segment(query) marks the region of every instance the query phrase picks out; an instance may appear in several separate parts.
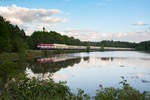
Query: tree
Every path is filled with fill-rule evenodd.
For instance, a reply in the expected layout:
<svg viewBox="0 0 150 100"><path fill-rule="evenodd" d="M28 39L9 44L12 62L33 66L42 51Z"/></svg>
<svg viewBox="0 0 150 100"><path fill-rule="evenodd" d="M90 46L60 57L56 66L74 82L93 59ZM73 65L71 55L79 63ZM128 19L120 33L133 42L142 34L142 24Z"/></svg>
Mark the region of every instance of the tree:
<svg viewBox="0 0 150 100"><path fill-rule="evenodd" d="M11 51L11 47L9 35L9 30L7 26L6 22L4 18L0 16L0 52L6 51L8 51L6 52Z"/></svg>
<svg viewBox="0 0 150 100"><path fill-rule="evenodd" d="M9 51L14 52L18 52L21 47L23 49L21 50L25 49L26 46L27 48L26 42L26 38L24 30L22 30L16 25L9 24L11 23L5 20L7 19L4 19L4 18L0 16L0 53L3 52L11 52Z"/></svg>

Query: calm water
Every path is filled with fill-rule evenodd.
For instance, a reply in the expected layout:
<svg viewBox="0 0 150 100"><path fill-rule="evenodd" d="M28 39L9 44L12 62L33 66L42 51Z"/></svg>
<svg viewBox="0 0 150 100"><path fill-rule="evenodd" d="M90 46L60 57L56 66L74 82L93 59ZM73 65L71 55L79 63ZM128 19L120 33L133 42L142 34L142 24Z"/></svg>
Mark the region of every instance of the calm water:
<svg viewBox="0 0 150 100"><path fill-rule="evenodd" d="M47 79L51 73L53 78L56 82L61 81L67 81L67 85L71 88L72 91L76 93L78 87L84 90L89 94L91 95L95 95L96 91L99 87L100 83L104 87L113 87L117 88L120 87L119 83L121 80L120 76L124 76L127 80L130 85L137 89L141 91L150 91L150 54L140 52L132 51L110 51L108 52L100 52L80 53L69 54L57 55L52 57L42 58L36 59L35 62L31 63L27 69L26 70L26 74L27 72L29 77L35 77L39 79Z"/></svg>

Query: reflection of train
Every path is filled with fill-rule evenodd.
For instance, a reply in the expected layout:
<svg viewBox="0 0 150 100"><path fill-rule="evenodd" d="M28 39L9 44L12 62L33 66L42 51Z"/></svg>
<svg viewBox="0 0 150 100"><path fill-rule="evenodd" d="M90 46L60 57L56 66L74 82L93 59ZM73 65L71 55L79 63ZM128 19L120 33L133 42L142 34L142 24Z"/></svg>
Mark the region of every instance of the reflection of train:
<svg viewBox="0 0 150 100"><path fill-rule="evenodd" d="M69 56L65 56L61 55L63 56L61 57L57 56L59 57L55 56L57 57L53 57L45 58L37 59L38 62L42 63L55 62L65 61L71 59L76 59L80 57Z"/></svg>
<svg viewBox="0 0 150 100"><path fill-rule="evenodd" d="M77 46L62 44L42 44L42 43L36 46L38 47L36 48L41 49L63 49L68 50L66 49L71 50L77 50L75 49L79 50L82 50L87 49L87 46ZM105 50L135 50L132 48L123 48L109 47L104 47ZM90 46L90 49L95 50L100 50L101 48L102 47L94 46Z"/></svg>

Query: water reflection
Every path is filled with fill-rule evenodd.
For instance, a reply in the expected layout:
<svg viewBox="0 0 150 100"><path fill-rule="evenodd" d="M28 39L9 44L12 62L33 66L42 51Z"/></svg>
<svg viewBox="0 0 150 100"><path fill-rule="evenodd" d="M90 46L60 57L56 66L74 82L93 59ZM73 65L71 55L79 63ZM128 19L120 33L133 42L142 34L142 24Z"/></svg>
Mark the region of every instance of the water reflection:
<svg viewBox="0 0 150 100"><path fill-rule="evenodd" d="M150 81L146 80L140 80L144 83L150 83Z"/></svg>
<svg viewBox="0 0 150 100"><path fill-rule="evenodd" d="M95 95L95 91L99 88L99 84L102 84L104 88L105 87L119 87L118 83L121 81L120 76L124 76L133 87L141 91L150 91L150 55L138 52L132 52L118 51L114 52L99 52L85 53L81 53L65 55L61 56L62 55L47 58L43 58L35 59L35 62L30 63L30 65L26 71L29 75L36 77L40 79L45 79L49 77L50 74L53 77L56 82L59 81L68 81L67 85L70 87L73 92L76 92L76 88L80 88L85 90L86 92L87 90L90 95Z"/></svg>
<svg viewBox="0 0 150 100"><path fill-rule="evenodd" d="M101 60L105 61L109 61L111 59L108 57L101 57Z"/></svg>
<svg viewBox="0 0 150 100"><path fill-rule="evenodd" d="M88 61L89 62L90 57L83 57L84 62L85 61Z"/></svg>
<svg viewBox="0 0 150 100"><path fill-rule="evenodd" d="M54 73L58 71L62 68L65 68L69 66L74 66L72 65L80 63L81 59L80 57L67 57L69 58L65 57L67 58L61 58L63 57L56 59L58 58L51 57L50 58L46 58L36 59L37 62L32 63L29 68L34 72L32 73L45 73L49 72L50 73Z"/></svg>

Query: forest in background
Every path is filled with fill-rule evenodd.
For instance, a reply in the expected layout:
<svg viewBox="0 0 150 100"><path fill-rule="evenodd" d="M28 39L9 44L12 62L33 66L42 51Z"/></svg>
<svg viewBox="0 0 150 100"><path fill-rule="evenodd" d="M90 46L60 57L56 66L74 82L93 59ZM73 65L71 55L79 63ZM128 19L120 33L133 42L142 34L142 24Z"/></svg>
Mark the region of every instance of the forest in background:
<svg viewBox="0 0 150 100"><path fill-rule="evenodd" d="M41 31L36 31L30 36L26 36L24 30L20 29L17 25L13 25L8 21L2 17L0 17L0 54L3 54L3 56L0 55L0 99L3 100L52 100L92 100L132 100L134 99L139 100L139 98L143 100L150 100L150 95L145 92L142 93L129 85L126 80L122 77L121 76L122 80L119 84L121 84L121 88L112 88L114 87L107 88L103 88L102 84L100 87L96 92L95 96L91 96L85 93L84 90L78 89L78 90L77 94L74 94L71 90L66 84L66 82L61 82L57 83L52 79L47 80L43 80L41 81L34 78L30 79L27 77L25 72L27 65L28 67L31 63L36 64L30 60L30 63L28 63L24 51L28 49L36 49L37 44L42 43L56 43L72 45L97 46L107 46L116 47L135 48L138 50L146 51L150 51L150 41L147 41L139 43L122 42L118 41L112 41L90 42L84 42L79 40L72 37L69 37L65 35L62 35L54 31L49 32ZM76 60L72 60L59 63L61 67L65 67L67 65L73 64L74 62L77 63L81 60L79 58L76 62ZM34 67L38 65L32 66L29 67L34 68L34 71L38 72L39 70L41 71L47 69L48 64L45 64L45 68L44 66L36 67ZM11 54L15 54L12 52L16 52L19 56L17 61L12 61L8 58ZM61 68L56 67L52 67L54 68L48 71L56 71L60 69ZM4 53L6 52L10 52L12 53Z"/></svg>
<svg viewBox="0 0 150 100"><path fill-rule="evenodd" d="M99 42L83 41L82 41L78 39L73 38L75 37L70 37L66 35L61 35L60 33L53 31L48 32L42 31L36 31L30 36L26 36L26 35L23 29L21 29L16 25L12 25L11 23L1 16L0 17L0 53L3 52L20 52L27 49L36 49L36 46L40 43L48 43L50 44L55 43L71 45L84 46L97 46L110 47L114 47L131 48L136 48L136 50L146 51L150 51L150 41L146 41L138 43L126 42L117 41L109 40L104 40Z"/></svg>

